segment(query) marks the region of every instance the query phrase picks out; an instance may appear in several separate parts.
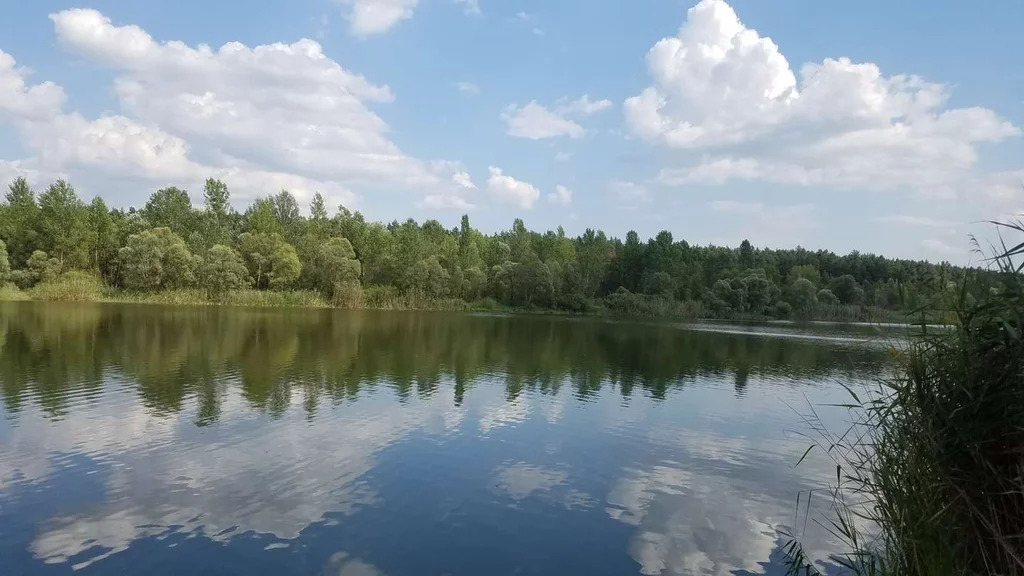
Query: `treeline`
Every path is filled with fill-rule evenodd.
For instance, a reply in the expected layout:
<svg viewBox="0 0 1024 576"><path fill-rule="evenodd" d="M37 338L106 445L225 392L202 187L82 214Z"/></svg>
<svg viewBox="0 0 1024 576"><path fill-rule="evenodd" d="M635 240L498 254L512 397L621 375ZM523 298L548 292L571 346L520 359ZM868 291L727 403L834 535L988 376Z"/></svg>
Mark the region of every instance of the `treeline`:
<svg viewBox="0 0 1024 576"><path fill-rule="evenodd" d="M86 205L67 181L58 181L37 195L22 178L10 184L0 211L0 280L8 280L23 290L59 281L70 272L95 274L108 287L138 294L186 289L202 290L206 299L220 301L237 290L275 291L302 290L321 295L325 304L349 307L429 307L440 302L463 302L581 312L603 310L624 314L735 317L808 317L846 319L880 318L923 305L947 291L959 271L950 265L892 259L854 252L843 257L827 251L757 249L746 240L737 248L692 245L664 230L644 243L632 230L622 240L591 229L574 239L561 230L534 233L517 218L510 230L488 235L472 228L466 215L458 228L447 229L436 220L377 223L343 207L331 216L320 193L315 195L305 217L294 196L287 191L256 200L243 213L232 209L228 187L220 180L208 179L203 190L204 207L195 208L187 191L172 187L155 191L141 209L110 209L99 196Z"/></svg>

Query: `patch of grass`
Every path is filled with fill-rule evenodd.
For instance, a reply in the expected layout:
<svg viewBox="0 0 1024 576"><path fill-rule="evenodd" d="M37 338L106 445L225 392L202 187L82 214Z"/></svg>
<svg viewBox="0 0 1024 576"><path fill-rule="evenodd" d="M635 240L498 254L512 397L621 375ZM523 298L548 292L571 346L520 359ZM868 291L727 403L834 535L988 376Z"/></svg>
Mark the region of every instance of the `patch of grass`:
<svg viewBox="0 0 1024 576"><path fill-rule="evenodd" d="M1024 575L1024 321L1024 263L1017 262L1024 253L1024 242L1010 248L1004 247L994 259L999 273L997 286L979 298L969 296L972 280L966 277L951 311L956 320L951 330L923 331L900 356L896 375L868 391L849 390L854 423L844 434L833 434L813 412L807 423L819 434L817 445L836 460L837 482L831 487L832 513L824 525L851 550L836 557L851 573L873 575ZM792 574L815 574L819 572L807 559L794 533L787 549ZM1024 235L1024 226L1019 222L1001 226Z"/></svg>
<svg viewBox="0 0 1024 576"><path fill-rule="evenodd" d="M391 310L436 310L449 311L468 310L472 308L470 304L459 298L432 298L413 292L404 292L392 286L384 286L374 285L363 288L362 301L363 307L368 309Z"/></svg>
<svg viewBox="0 0 1024 576"><path fill-rule="evenodd" d="M30 299L28 295L13 284L4 284L0 286L0 301L17 301L28 300Z"/></svg>
<svg viewBox="0 0 1024 576"><path fill-rule="evenodd" d="M47 301L88 302L99 301L102 297L104 286L103 281L95 275L80 271L70 271L53 280L40 283L28 291L31 299Z"/></svg>
<svg viewBox="0 0 1024 576"><path fill-rule="evenodd" d="M320 308L329 307L329 305L318 292L299 290L283 291L263 291L248 289L229 292L220 300L219 304L234 306L265 307L315 307Z"/></svg>
<svg viewBox="0 0 1024 576"><path fill-rule="evenodd" d="M109 291L104 294L104 300L111 302L145 303L152 304L181 305L207 305L212 303L207 297L205 291L197 289L178 289L155 292L139 292Z"/></svg>

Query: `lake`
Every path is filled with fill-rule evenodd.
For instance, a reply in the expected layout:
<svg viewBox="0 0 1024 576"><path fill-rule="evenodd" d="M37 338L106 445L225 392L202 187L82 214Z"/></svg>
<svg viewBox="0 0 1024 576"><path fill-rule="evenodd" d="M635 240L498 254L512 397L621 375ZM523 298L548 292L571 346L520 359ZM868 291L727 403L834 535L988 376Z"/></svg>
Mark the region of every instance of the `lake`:
<svg viewBox="0 0 1024 576"><path fill-rule="evenodd" d="M884 377L890 364L884 336L872 327L636 322L574 317L14 302L0 305L0 574L332 574L345 576L782 574L780 526L793 525L797 493L834 477L834 465L816 453L795 467L808 444L798 413L808 406L846 401L844 388ZM807 538L810 549L823 554L832 544L811 520Z"/></svg>

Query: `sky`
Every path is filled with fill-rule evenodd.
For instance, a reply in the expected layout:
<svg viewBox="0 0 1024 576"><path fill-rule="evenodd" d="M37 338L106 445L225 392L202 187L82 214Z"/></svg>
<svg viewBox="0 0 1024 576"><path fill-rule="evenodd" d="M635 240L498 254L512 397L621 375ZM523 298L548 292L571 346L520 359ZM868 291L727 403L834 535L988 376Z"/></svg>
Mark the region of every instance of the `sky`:
<svg viewBox="0 0 1024 576"><path fill-rule="evenodd" d="M154 190L171 184L188 190L198 206L208 176L226 181L239 210L258 197L288 188L303 205L319 190L333 210L342 205L373 220L437 219L451 228L464 212L485 233L509 228L516 217L535 230L562 226L572 236L596 227L618 238L635 229L643 239L665 229L689 243L820 248L964 263L975 261L968 235L991 236L985 221L1024 212L1024 73L1018 26L1024 19L1024 1L998 0L981 4L937 0L813 2L809 0L365 0L93 0L89 5L52 0L0 0L0 183L23 175L38 189L66 177L86 201L99 194L113 206L141 206Z"/></svg>

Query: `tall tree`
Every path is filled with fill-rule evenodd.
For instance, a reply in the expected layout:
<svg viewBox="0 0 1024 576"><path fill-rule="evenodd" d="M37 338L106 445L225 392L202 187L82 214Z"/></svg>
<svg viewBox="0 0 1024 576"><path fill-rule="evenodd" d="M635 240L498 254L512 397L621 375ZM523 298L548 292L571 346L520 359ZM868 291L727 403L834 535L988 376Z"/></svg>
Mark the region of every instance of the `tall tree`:
<svg viewBox="0 0 1024 576"><path fill-rule="evenodd" d="M65 269L86 267L88 263L88 239L86 209L71 185L64 180L59 180L40 195L39 202L42 234L45 241L41 243L50 255L57 258Z"/></svg>
<svg viewBox="0 0 1024 576"><path fill-rule="evenodd" d="M141 214L153 228L166 227L182 238L187 238L194 230L194 215L190 197L186 191L172 186L158 190L152 194L142 210Z"/></svg>
<svg viewBox="0 0 1024 576"><path fill-rule="evenodd" d="M24 266L32 252L40 246L40 236L39 207L36 201L35 195L24 177L19 177L10 184L5 197L6 205L3 216L0 220L0 238L6 242L13 267L18 268Z"/></svg>

